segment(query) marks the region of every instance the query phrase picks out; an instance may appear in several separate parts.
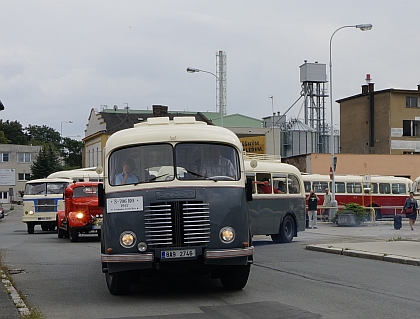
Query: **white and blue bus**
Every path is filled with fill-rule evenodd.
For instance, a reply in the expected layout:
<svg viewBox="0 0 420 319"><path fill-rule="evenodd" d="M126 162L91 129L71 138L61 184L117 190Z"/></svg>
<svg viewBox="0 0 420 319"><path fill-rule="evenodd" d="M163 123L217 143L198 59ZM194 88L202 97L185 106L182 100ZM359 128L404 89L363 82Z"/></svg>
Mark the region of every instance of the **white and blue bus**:
<svg viewBox="0 0 420 319"><path fill-rule="evenodd" d="M58 210L64 209L64 202L63 198L64 190L72 180L67 178L47 178L43 179L37 179L26 182L23 198L23 211L22 222L27 223L27 231L30 235L34 233L35 225L40 225L43 231L51 231L55 230L57 223L56 219Z"/></svg>

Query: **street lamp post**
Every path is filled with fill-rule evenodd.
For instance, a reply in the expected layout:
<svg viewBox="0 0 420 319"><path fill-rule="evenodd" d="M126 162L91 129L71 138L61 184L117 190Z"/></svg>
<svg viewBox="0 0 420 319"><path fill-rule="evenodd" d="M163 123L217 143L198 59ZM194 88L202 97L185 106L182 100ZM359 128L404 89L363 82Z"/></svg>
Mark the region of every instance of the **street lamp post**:
<svg viewBox="0 0 420 319"><path fill-rule="evenodd" d="M208 71L195 68L191 68L189 67L185 70L189 73L195 73L200 72L207 73L213 75L216 79L217 82L219 82L219 78L213 73ZM220 93L220 102L219 100L220 108L220 113L221 125L223 128L223 105L222 96ZM216 104L217 106L217 102L216 100Z"/></svg>
<svg viewBox="0 0 420 319"><path fill-rule="evenodd" d="M331 150L331 162L330 173L332 182L331 185L331 206L337 206L335 198L335 167L334 150L335 146L334 135L334 129L333 106L333 95L332 72L332 41L335 34L340 30L346 28L356 28L362 31L368 31L372 29L372 24L360 24L358 25L349 25L343 26L335 30L332 34L330 38L329 45L329 63L330 79L329 77L330 85L330 103L331 121L330 136L331 140L330 144ZM331 214L330 212L330 217L332 217Z"/></svg>
<svg viewBox="0 0 420 319"><path fill-rule="evenodd" d="M68 123L70 124L74 122L70 121L61 121L60 130L60 142L61 144L63 139L62 135L62 131L63 123Z"/></svg>
<svg viewBox="0 0 420 319"><path fill-rule="evenodd" d="M275 115L274 110L274 96L268 96L270 97L267 97L271 99L272 113L272 126L273 142L273 151L274 155L276 154L275 149L275 134L274 129L275 121L274 116L275 118L274 113Z"/></svg>

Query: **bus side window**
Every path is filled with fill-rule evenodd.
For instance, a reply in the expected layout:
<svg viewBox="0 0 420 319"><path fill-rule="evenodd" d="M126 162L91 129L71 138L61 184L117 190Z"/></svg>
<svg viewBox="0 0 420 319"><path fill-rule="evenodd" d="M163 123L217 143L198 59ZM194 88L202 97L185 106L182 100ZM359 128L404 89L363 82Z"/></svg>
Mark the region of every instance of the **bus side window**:
<svg viewBox="0 0 420 319"><path fill-rule="evenodd" d="M300 193L300 185L296 176L292 175L288 175L288 192L291 194L296 194Z"/></svg>
<svg viewBox="0 0 420 319"><path fill-rule="evenodd" d="M253 174L247 173L246 176L247 180L248 178L252 180L252 194L255 194L256 192L257 184L256 186L255 179L255 174Z"/></svg>
<svg viewBox="0 0 420 319"><path fill-rule="evenodd" d="M258 173L256 174L257 184L257 192L260 194L271 194L272 192L271 175L266 173Z"/></svg>
<svg viewBox="0 0 420 319"><path fill-rule="evenodd" d="M304 188L306 193L309 193L312 188L311 187L311 183L309 181L305 181L304 184Z"/></svg>
<svg viewBox="0 0 420 319"><path fill-rule="evenodd" d="M390 194L391 192L390 184L388 183L379 183L379 192L382 194Z"/></svg>
<svg viewBox="0 0 420 319"><path fill-rule="evenodd" d="M336 189L336 193L345 193L345 183L343 182L337 182L335 183Z"/></svg>

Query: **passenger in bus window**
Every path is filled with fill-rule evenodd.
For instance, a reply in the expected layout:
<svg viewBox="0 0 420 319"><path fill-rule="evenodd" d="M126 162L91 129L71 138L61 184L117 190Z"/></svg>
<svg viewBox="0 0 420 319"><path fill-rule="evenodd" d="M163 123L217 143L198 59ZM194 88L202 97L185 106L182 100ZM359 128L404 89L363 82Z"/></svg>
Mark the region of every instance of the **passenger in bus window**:
<svg viewBox="0 0 420 319"><path fill-rule="evenodd" d="M135 169L135 164L133 160L131 159L125 159L122 166L122 172L116 176L115 183L117 185L131 184L138 183L138 178L131 172Z"/></svg>
<svg viewBox="0 0 420 319"><path fill-rule="evenodd" d="M325 207L329 207L331 204L332 199L332 195L329 193L329 189L327 187L325 190L323 205ZM327 221L329 217L329 208L324 208L322 212L322 221Z"/></svg>
<svg viewBox="0 0 420 319"><path fill-rule="evenodd" d="M274 190L276 190L275 193L279 193L284 194L286 193L286 189L285 184L283 181L279 181L278 184L277 189Z"/></svg>
<svg viewBox="0 0 420 319"><path fill-rule="evenodd" d="M209 158L205 159L201 166L201 170L200 173L204 178L208 177L221 176L227 176L236 179L236 174L235 169L232 163L229 159L222 157L221 153L221 149L219 145L211 145L209 148Z"/></svg>

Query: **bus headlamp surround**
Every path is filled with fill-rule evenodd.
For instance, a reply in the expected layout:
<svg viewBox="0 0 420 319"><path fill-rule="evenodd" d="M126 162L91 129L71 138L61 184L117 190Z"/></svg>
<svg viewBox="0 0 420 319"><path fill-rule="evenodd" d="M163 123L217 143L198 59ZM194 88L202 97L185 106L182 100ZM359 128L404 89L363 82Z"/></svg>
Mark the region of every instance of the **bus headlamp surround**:
<svg viewBox="0 0 420 319"><path fill-rule="evenodd" d="M134 246L136 242L136 234L130 231L124 231L120 236L120 244L125 248L130 248Z"/></svg>
<svg viewBox="0 0 420 319"><path fill-rule="evenodd" d="M222 228L219 233L221 241L224 243L230 243L234 241L235 237L235 232L233 228L229 226L226 226Z"/></svg>

